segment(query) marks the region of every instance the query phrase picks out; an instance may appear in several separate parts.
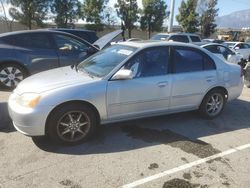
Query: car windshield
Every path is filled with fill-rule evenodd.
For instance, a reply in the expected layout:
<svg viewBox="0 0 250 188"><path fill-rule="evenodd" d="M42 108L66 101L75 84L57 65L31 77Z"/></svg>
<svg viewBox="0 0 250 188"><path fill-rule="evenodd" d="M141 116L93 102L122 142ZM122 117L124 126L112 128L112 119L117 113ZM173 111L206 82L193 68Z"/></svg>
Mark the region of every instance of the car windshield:
<svg viewBox="0 0 250 188"><path fill-rule="evenodd" d="M167 40L169 37L169 35L166 35L160 34L158 35L153 35L155 36L151 37L151 40Z"/></svg>
<svg viewBox="0 0 250 188"><path fill-rule="evenodd" d="M91 75L98 77L103 77L107 75L119 64L136 50L138 48L122 45L114 45L98 52L87 59L78 65L78 70L81 71L86 72Z"/></svg>
<svg viewBox="0 0 250 188"><path fill-rule="evenodd" d="M226 42L223 44L229 48L233 48L234 47L236 43L230 42Z"/></svg>

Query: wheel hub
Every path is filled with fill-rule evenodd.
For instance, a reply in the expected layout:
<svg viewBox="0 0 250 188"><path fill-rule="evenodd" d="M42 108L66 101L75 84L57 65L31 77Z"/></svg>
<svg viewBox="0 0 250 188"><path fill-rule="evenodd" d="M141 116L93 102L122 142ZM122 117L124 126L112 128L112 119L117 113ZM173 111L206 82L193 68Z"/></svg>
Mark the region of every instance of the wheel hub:
<svg viewBox="0 0 250 188"><path fill-rule="evenodd" d="M14 80L15 79L15 75L13 74L8 74L8 78L11 80Z"/></svg>

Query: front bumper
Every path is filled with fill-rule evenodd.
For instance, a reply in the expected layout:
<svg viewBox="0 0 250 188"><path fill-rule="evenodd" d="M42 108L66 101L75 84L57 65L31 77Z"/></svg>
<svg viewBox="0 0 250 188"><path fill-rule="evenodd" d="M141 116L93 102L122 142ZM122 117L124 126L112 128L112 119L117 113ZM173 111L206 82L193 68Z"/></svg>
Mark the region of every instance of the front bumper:
<svg viewBox="0 0 250 188"><path fill-rule="evenodd" d="M26 135L31 136L40 136L45 135L45 130L46 120L49 114L49 113L53 108L54 107L46 106L38 106L32 109L33 108L28 108L21 106L17 103L16 102L15 97L16 99L16 95L14 92L10 97L8 102L8 106L9 114L13 122L14 126L17 130L18 131Z"/></svg>

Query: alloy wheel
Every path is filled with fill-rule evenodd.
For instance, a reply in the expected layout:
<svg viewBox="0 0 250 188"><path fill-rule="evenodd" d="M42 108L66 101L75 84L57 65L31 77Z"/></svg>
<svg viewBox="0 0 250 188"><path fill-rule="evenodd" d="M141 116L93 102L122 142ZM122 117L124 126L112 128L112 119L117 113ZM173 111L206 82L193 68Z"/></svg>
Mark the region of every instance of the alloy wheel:
<svg viewBox="0 0 250 188"><path fill-rule="evenodd" d="M58 122L57 127L57 133L59 137L63 140L67 142L76 142L84 138L87 134L90 128L90 119L87 114L81 111L72 111L63 115Z"/></svg>
<svg viewBox="0 0 250 188"><path fill-rule="evenodd" d="M0 72L0 82L5 86L13 88L17 86L19 82L23 80L24 78L24 76L22 72L17 67L7 66L9 67L4 67Z"/></svg>
<svg viewBox="0 0 250 188"><path fill-rule="evenodd" d="M213 116L215 116L220 113L223 107L223 96L219 93L215 93L213 94L212 94L208 100L206 107L206 112L207 110L208 115Z"/></svg>

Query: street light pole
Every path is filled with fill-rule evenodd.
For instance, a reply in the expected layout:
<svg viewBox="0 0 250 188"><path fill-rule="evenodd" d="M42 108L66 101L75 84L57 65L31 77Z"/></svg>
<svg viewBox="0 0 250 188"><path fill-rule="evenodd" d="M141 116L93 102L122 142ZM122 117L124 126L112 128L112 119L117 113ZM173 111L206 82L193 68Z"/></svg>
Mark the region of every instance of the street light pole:
<svg viewBox="0 0 250 188"><path fill-rule="evenodd" d="M175 4L175 0L171 0L170 15L169 16L168 31L169 33L172 32L173 25L174 11Z"/></svg>

